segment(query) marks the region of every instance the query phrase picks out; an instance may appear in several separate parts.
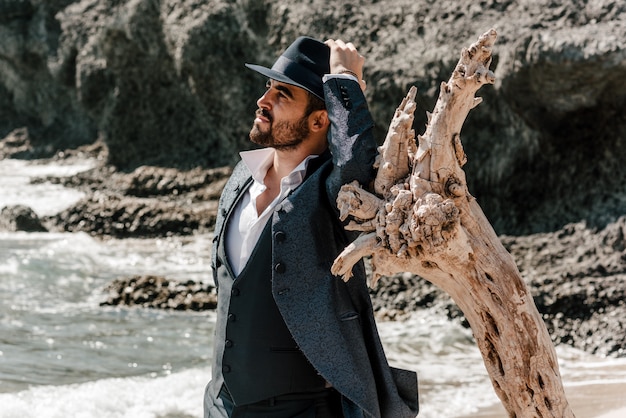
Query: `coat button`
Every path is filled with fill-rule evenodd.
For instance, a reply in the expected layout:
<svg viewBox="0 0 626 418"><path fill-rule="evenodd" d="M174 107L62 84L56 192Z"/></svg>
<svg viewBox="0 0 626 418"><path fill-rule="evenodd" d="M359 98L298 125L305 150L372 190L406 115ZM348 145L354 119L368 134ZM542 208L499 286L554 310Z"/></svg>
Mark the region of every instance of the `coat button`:
<svg viewBox="0 0 626 418"><path fill-rule="evenodd" d="M240 291L239 289L235 287L236 288L232 288L231 292L232 296L238 296L240 295Z"/></svg>
<svg viewBox="0 0 626 418"><path fill-rule="evenodd" d="M278 231L274 233L274 237L277 242L281 242L285 241L286 237L286 236L285 232L282 231Z"/></svg>
<svg viewBox="0 0 626 418"><path fill-rule="evenodd" d="M230 340L226 340L225 342L225 346L226 348L230 348L234 345L232 341Z"/></svg>
<svg viewBox="0 0 626 418"><path fill-rule="evenodd" d="M286 267L284 263L280 262L274 266L274 270L278 273L283 273L286 271Z"/></svg>
<svg viewBox="0 0 626 418"><path fill-rule="evenodd" d="M349 110L352 108L352 105L348 91L346 87L342 85L341 87L340 85L340 92L343 103L345 108Z"/></svg>
<svg viewBox="0 0 626 418"><path fill-rule="evenodd" d="M216 259L216 268L220 268L222 265L222 263L220 259L218 259L220 258Z"/></svg>
<svg viewBox="0 0 626 418"><path fill-rule="evenodd" d="M226 216L228 212L226 208L222 208L221 213L223 217L227 217Z"/></svg>
<svg viewBox="0 0 626 418"><path fill-rule="evenodd" d="M223 373L229 373L231 371L231 367L228 365L223 365L222 369Z"/></svg>
<svg viewBox="0 0 626 418"><path fill-rule="evenodd" d="M235 322L236 320L236 315L233 313L229 313L227 318L229 322Z"/></svg>

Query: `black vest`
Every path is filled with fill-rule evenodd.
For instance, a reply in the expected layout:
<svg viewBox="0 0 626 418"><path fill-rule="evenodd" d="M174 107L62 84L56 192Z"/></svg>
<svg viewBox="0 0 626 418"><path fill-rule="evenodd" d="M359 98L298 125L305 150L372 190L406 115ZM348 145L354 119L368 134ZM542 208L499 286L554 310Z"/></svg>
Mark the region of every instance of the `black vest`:
<svg viewBox="0 0 626 418"><path fill-rule="evenodd" d="M288 393L315 391L324 388L325 381L310 364L298 347L288 329L273 298L271 281L272 275L272 254L271 219L266 226L247 264L235 280L224 262L220 268L227 271L228 275L218 274L219 277L233 280L228 313L222 361L222 372L227 389L236 405L245 405ZM221 258L225 259L223 242L221 242Z"/></svg>

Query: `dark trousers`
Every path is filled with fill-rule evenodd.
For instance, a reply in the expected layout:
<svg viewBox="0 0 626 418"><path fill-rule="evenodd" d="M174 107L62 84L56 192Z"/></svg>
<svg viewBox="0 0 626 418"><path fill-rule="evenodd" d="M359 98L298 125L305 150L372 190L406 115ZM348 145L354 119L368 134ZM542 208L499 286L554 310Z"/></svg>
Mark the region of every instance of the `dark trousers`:
<svg viewBox="0 0 626 418"><path fill-rule="evenodd" d="M315 392L300 393L283 395L249 405L235 406L230 395L224 385L218 396L223 402L227 413L230 418L343 418L341 402L341 396L335 389L330 388Z"/></svg>

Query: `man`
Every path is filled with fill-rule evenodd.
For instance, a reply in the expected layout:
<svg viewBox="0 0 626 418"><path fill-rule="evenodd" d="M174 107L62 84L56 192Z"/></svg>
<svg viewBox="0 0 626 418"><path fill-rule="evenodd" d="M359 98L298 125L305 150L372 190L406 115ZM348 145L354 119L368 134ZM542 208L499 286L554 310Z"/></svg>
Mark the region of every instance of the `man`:
<svg viewBox="0 0 626 418"><path fill-rule="evenodd" d="M218 304L212 379L205 392L205 417L327 418L346 417L415 417L418 411L416 373L389 368L378 334L366 285L364 265L360 262L354 269L354 277L347 283L329 273L333 260L356 236L344 230L339 220L335 200L341 185L356 180L365 185L373 181L376 144L372 134L373 122L363 94L365 83L362 79L363 58L351 43L329 40L325 43L301 36L282 54L271 68L246 64L249 68L269 78L264 95L260 99L249 139L265 148L240 153L243 160L236 166L220 200L212 253L213 274L218 291Z"/></svg>

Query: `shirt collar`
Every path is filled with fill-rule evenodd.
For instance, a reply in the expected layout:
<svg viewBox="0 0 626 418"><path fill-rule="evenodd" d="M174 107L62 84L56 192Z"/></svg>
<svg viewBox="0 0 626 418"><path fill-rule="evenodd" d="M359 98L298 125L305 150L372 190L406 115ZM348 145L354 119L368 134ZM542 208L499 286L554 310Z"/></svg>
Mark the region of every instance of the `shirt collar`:
<svg viewBox="0 0 626 418"><path fill-rule="evenodd" d="M275 151L273 148L263 148L252 150L239 152L244 163L251 173L254 180L262 184L267 171L272 164Z"/></svg>
<svg viewBox="0 0 626 418"><path fill-rule="evenodd" d="M254 180L260 184L264 184L264 179L267 171L272 165L275 152L274 148L269 147L265 148L239 152L244 163L250 171ZM289 182L297 186L302 183L310 160L319 156L317 155L309 155L297 166L292 171L287 177Z"/></svg>

